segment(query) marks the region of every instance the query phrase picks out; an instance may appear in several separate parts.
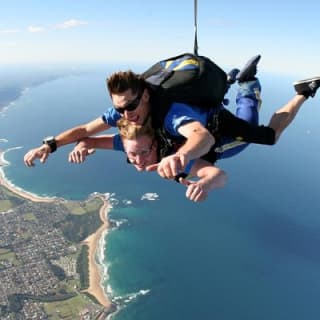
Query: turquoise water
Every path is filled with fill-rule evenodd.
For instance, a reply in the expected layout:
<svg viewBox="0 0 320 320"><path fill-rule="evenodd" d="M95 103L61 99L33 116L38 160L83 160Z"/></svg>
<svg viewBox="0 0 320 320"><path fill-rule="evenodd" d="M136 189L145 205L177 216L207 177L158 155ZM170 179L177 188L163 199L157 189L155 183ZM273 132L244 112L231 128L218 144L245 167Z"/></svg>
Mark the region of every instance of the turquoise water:
<svg viewBox="0 0 320 320"><path fill-rule="evenodd" d="M293 126L285 134L278 145L273 147L251 146L239 156L219 163L228 173L229 179L226 187L213 193L205 203L195 204L185 200L183 186L159 179L155 174L135 172L124 160L124 155L120 153L99 151L83 165L67 164L67 155L71 147L62 148L52 155L46 165L37 164L35 168L26 168L22 160L24 153L31 148L39 145L43 137L56 134L72 126L98 117L110 105L104 82L109 69L101 66L99 70L71 75L30 88L0 116L0 149L10 149L4 157L12 164L5 168L5 174L13 183L29 191L43 195L60 196L71 199L84 199L93 191L113 193L113 207L109 218L118 222L119 227L109 232L105 254L109 277L105 282L114 297L123 307L113 318L117 320L198 319L243 320L268 319L278 320L287 319L319 319L320 311L318 300L320 293L320 207L318 197L320 149L320 102L319 98L306 103ZM262 122L267 123L272 112L292 95L291 79L277 76L264 75L261 79L264 89L263 93L264 101L261 116ZM146 193L158 194L158 200L152 201L140 199Z"/></svg>

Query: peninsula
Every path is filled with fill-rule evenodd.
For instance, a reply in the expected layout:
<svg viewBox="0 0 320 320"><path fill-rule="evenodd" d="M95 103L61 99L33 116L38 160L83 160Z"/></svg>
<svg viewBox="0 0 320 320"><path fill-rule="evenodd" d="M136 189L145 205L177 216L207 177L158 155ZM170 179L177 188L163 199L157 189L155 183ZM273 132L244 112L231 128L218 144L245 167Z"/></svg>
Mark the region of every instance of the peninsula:
<svg viewBox="0 0 320 320"><path fill-rule="evenodd" d="M101 271L96 259L100 241L107 231L109 226L107 215L109 207L108 202L103 194L94 194L84 201L69 201L59 198L45 198L27 192L13 185L5 178L2 166L7 165L0 149L0 273L2 288L0 292L0 316L18 315L22 313L39 318L46 316L53 319L57 319L62 316L68 319L83 319L87 318L104 319L109 314L115 311L115 307L105 293L102 285Z"/></svg>

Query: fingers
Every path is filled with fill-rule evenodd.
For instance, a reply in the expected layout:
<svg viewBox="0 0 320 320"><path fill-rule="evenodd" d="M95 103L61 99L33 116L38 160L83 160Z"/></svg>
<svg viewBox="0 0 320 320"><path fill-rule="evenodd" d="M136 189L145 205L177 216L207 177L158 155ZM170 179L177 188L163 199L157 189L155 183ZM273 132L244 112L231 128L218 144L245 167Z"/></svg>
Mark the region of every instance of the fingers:
<svg viewBox="0 0 320 320"><path fill-rule="evenodd" d="M92 148L90 149L88 149L88 155L91 155L95 153L96 149Z"/></svg>
<svg viewBox="0 0 320 320"><path fill-rule="evenodd" d="M35 165L34 162L34 160L39 159L41 163L45 163L48 157L50 152L50 148L46 145L42 145L41 147L34 149L31 150L25 154L24 158L24 162L26 166L31 167Z"/></svg>
<svg viewBox="0 0 320 320"><path fill-rule="evenodd" d="M166 179L170 179L174 178L175 175L173 175L172 171L170 166L159 166L157 171L158 173L161 177Z"/></svg>
<svg viewBox="0 0 320 320"><path fill-rule="evenodd" d="M197 202L203 201L206 199L207 195L207 193L203 190L201 186L196 183L193 183L191 181L187 188L186 195L187 198L192 201Z"/></svg>
<svg viewBox="0 0 320 320"><path fill-rule="evenodd" d="M169 156L162 159L158 166L157 170L159 175L164 178L169 179L174 179L178 174L182 172L185 166L185 156L183 155L176 154Z"/></svg>
<svg viewBox="0 0 320 320"><path fill-rule="evenodd" d="M68 156L68 161L71 163L79 163L79 161L80 161L78 156L77 153L78 152L72 151L71 151Z"/></svg>
<svg viewBox="0 0 320 320"><path fill-rule="evenodd" d="M192 185L192 182L188 180L181 177L180 179L179 177L179 183L184 184L182 185L189 186L191 183Z"/></svg>
<svg viewBox="0 0 320 320"><path fill-rule="evenodd" d="M71 153L70 151L68 158L69 162L74 163L81 163L85 161L87 156L95 153L96 149L92 148L88 149L85 147L83 147L79 149L75 148Z"/></svg>
<svg viewBox="0 0 320 320"><path fill-rule="evenodd" d="M174 179L178 174L182 172L185 166L185 156L183 155L178 155L176 154L163 158L160 163L149 165L144 169L147 171L156 171L156 169L158 173L162 178L169 179Z"/></svg>
<svg viewBox="0 0 320 320"><path fill-rule="evenodd" d="M40 157L40 161L41 163L45 163L45 162L47 159L49 155L49 153L44 152Z"/></svg>
<svg viewBox="0 0 320 320"><path fill-rule="evenodd" d="M34 166L34 163L33 162L35 158L32 154L30 150L24 157L24 162L26 166L30 167Z"/></svg>
<svg viewBox="0 0 320 320"><path fill-rule="evenodd" d="M86 156L90 154L94 153L95 149L92 149L82 148L80 149L75 149L69 153L69 154L68 158L69 162L74 163L81 163L85 161L86 160Z"/></svg>

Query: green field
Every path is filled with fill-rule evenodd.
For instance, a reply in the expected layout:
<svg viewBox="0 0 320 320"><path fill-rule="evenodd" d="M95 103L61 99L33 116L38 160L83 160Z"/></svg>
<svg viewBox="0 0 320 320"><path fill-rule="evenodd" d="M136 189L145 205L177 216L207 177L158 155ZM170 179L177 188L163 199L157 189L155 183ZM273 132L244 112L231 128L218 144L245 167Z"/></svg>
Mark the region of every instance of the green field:
<svg viewBox="0 0 320 320"><path fill-rule="evenodd" d="M11 202L10 200L0 200L0 212L8 211L9 210L13 208L14 207Z"/></svg>
<svg viewBox="0 0 320 320"><path fill-rule="evenodd" d="M27 213L23 215L23 218L27 221L37 221L37 220L34 214L32 213Z"/></svg>
<svg viewBox="0 0 320 320"><path fill-rule="evenodd" d="M19 262L16 258L15 253L10 251L11 250L1 249L0 250L0 261L3 260L7 260L14 264L14 265L18 265L19 263Z"/></svg>
<svg viewBox="0 0 320 320"><path fill-rule="evenodd" d="M0 249L0 256L4 254L8 253L11 251L9 249L1 248Z"/></svg>
<svg viewBox="0 0 320 320"><path fill-rule="evenodd" d="M75 297L67 300L56 302L49 303L45 303L45 310L49 317L49 319L55 320L62 319L70 320L79 319L79 314L82 310L86 308L87 305L92 303L93 302L89 300L89 298L84 295L79 295Z"/></svg>
<svg viewBox="0 0 320 320"><path fill-rule="evenodd" d="M69 201L66 203L64 203L65 207L69 210L71 214L77 215L81 215L85 214L89 212L93 212L98 210L103 204L102 200L98 198L91 199L93 200L83 202L73 201Z"/></svg>

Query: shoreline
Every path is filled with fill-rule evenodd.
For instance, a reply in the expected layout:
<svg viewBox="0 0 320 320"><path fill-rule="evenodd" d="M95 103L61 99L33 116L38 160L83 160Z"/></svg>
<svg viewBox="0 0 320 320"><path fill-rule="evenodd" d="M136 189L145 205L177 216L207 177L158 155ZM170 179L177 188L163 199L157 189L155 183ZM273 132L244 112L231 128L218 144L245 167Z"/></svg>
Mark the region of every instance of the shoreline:
<svg viewBox="0 0 320 320"><path fill-rule="evenodd" d="M57 200L57 198L51 197L42 197L31 193L19 188L6 179L5 174L3 168L9 164L4 160L3 154L4 156L4 151L0 149L0 185L1 185L7 189L20 196L28 200L30 200L34 202L52 202L56 200Z"/></svg>
<svg viewBox="0 0 320 320"><path fill-rule="evenodd" d="M82 292L87 292L96 298L99 303L109 311L113 309L113 305L106 294L102 285L102 278L100 270L101 266L96 261L96 255L99 248L99 243L102 237L109 228L108 214L109 202L102 196L98 195L103 202L103 204L99 211L102 224L95 232L81 242L89 247L89 288ZM6 179L3 168L9 164L3 158L4 151L0 149L0 185L21 197L34 202L52 202L62 200L61 198L47 197L42 197L28 192L19 188Z"/></svg>
<svg viewBox="0 0 320 320"><path fill-rule="evenodd" d="M99 212L100 214L100 220L102 221L102 225L96 230L96 232L87 237L82 243L88 246L89 250L89 288L82 291L88 293L94 296L98 300L100 304L109 309L110 309L114 306L107 296L102 285L102 276L101 269L100 265L96 261L96 256L98 251L101 238L105 235L105 231L109 229L110 225L107 217L109 210L109 202L100 195L100 199L104 202Z"/></svg>

